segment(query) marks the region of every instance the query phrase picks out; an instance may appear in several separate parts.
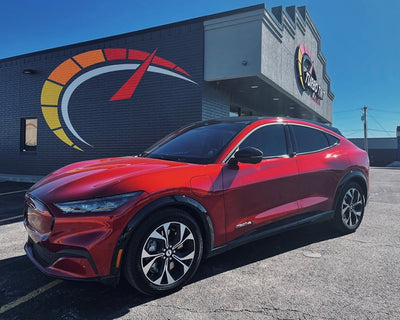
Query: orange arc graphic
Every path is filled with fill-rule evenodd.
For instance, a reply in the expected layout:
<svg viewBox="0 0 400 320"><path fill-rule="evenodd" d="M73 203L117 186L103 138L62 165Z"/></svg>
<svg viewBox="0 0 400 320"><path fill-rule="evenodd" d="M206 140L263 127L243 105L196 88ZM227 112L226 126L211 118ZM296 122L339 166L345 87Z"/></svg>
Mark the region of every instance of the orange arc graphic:
<svg viewBox="0 0 400 320"><path fill-rule="evenodd" d="M82 69L71 59L68 59L62 63L52 72L48 78L49 79L60 84L64 85L77 73Z"/></svg>
<svg viewBox="0 0 400 320"><path fill-rule="evenodd" d="M75 61L77 61L82 68L85 68L98 63L105 62L105 58L103 53L102 50L92 50L94 51L90 51L80 54L79 54L73 57Z"/></svg>

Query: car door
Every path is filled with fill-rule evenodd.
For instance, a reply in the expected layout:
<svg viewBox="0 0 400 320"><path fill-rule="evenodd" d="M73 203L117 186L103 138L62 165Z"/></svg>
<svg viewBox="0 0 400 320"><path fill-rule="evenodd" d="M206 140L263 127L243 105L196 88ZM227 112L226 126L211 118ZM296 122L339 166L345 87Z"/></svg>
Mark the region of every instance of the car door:
<svg viewBox="0 0 400 320"><path fill-rule="evenodd" d="M348 164L347 156L342 152L339 144L340 139L322 130L302 125L293 125L289 126L292 132L296 153L296 159L299 171L298 181L300 188L299 206L302 213L310 212L311 213L326 212L332 209L333 201L337 186Z"/></svg>
<svg viewBox="0 0 400 320"><path fill-rule="evenodd" d="M255 147L263 152L263 160L257 164L240 163L236 166L228 164L224 166L222 170L225 208L226 216L226 227L227 241L232 240L256 228L296 213L298 209L297 196L297 167L296 160L288 156L287 137L285 126L281 124L272 124L259 127L248 135L239 145L239 150L248 147Z"/></svg>

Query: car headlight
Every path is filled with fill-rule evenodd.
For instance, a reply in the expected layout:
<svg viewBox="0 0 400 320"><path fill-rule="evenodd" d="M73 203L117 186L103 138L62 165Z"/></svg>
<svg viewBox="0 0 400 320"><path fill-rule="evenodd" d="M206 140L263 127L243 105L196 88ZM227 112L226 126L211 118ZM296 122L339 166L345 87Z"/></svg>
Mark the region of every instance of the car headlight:
<svg viewBox="0 0 400 320"><path fill-rule="evenodd" d="M76 201L60 203L54 204L65 213L84 213L103 212L107 212L112 211L120 207L133 198L138 196L142 194L142 191L138 191L136 192L130 193L112 196L107 197Z"/></svg>

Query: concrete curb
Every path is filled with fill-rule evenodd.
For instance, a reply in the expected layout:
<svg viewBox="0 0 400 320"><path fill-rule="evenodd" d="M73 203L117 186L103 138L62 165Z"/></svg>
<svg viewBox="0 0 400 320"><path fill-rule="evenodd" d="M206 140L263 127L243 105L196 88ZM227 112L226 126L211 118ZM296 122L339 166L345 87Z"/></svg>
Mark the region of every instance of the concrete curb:
<svg viewBox="0 0 400 320"><path fill-rule="evenodd" d="M35 183L44 177L44 176L25 175L9 174L1 174L0 172L0 181L7 181L20 182Z"/></svg>

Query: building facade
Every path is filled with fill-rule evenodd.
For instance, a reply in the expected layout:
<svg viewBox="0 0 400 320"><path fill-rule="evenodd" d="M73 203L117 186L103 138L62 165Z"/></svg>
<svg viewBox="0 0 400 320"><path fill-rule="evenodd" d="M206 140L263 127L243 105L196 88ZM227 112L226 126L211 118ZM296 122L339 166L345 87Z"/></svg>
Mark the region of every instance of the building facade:
<svg viewBox="0 0 400 320"><path fill-rule="evenodd" d="M213 118L247 115L296 117L327 123L332 122L332 105L334 97L326 70L326 62L321 50L321 38L305 7L279 7L268 9L262 4L254 6L120 35L0 60L0 174L27 175L44 175L64 165L81 160L138 154L169 132L192 122Z"/></svg>
<svg viewBox="0 0 400 320"><path fill-rule="evenodd" d="M371 166L381 167L385 167L394 164L395 162L400 162L400 137L396 138L368 138L368 153L370 161ZM352 138L348 139L360 148L365 150L365 142L363 138ZM395 166L399 166L399 163L398 164Z"/></svg>

